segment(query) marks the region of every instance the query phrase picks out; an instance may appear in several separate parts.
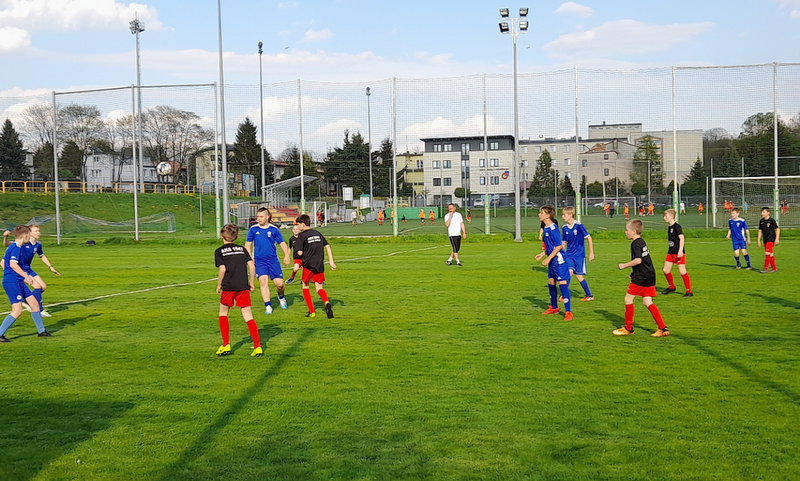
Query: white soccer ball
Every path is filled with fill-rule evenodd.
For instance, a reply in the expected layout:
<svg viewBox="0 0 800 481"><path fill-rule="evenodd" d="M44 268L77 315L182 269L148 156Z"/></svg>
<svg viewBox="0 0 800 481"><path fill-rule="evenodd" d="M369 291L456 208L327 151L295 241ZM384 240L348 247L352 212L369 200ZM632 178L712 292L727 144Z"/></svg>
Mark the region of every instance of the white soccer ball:
<svg viewBox="0 0 800 481"><path fill-rule="evenodd" d="M156 170L159 175L163 176L167 176L172 174L172 167L170 163L166 162L161 162L156 166Z"/></svg>

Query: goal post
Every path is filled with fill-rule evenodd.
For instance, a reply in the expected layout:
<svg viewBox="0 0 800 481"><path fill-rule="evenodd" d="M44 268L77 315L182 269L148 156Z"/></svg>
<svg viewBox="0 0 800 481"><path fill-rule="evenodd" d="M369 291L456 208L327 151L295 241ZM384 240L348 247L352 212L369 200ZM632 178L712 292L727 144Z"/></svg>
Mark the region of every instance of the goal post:
<svg viewBox="0 0 800 481"><path fill-rule="evenodd" d="M772 211L771 215L780 225L788 227L800 227L800 176L783 176L777 177L779 188L775 189L776 176L769 177L717 177L711 179L711 211L713 227L727 227L730 206L740 208L740 216L746 220L751 229L757 228L757 224L760 218L761 207L770 207Z"/></svg>

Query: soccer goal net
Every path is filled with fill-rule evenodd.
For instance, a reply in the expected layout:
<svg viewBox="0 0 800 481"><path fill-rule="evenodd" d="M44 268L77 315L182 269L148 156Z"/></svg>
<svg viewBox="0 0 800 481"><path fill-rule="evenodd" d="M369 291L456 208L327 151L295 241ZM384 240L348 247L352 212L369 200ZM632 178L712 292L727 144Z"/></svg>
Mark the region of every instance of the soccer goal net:
<svg viewBox="0 0 800 481"><path fill-rule="evenodd" d="M62 215L61 223L62 235L91 234L120 234L133 234L135 230L134 219L119 221L107 221L70 213ZM176 233L175 216L171 213L165 212L139 218L139 232L152 233ZM56 235L56 220L55 215L33 217L27 224L38 224L42 233L46 235Z"/></svg>
<svg viewBox="0 0 800 481"><path fill-rule="evenodd" d="M615 215L622 215L624 210L624 206L627 202L630 208L630 214L633 215L637 207L636 197L630 196L625 197L621 196L617 198L613 197L584 197L582 200L582 209L584 215L604 215L605 213L603 206L607 203L611 206L613 202L615 210Z"/></svg>
<svg viewBox="0 0 800 481"><path fill-rule="evenodd" d="M735 207L740 209L740 216L746 220L751 229L757 228L761 208L766 206L773 209L772 217L776 219L781 226L792 227L800 227L800 176L784 176L778 178L777 198L775 190L775 177L738 177L712 178L711 203L712 225L716 227L726 227L728 222L730 210ZM778 201L778 209L774 211L776 197Z"/></svg>

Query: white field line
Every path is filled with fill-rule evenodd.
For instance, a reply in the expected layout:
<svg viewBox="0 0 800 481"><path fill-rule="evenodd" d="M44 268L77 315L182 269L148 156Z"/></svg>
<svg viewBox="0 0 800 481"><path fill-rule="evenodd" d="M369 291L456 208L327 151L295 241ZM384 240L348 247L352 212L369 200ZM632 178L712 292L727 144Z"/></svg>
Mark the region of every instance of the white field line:
<svg viewBox="0 0 800 481"><path fill-rule="evenodd" d="M46 306L50 307L82 303L120 296L138 294L157 290L183 286L194 285L215 281L217 277L213 278L197 281L157 286L130 291L104 295L82 299L49 304ZM355 261L381 257L389 257L401 254L436 249L444 246L434 246L424 248L401 251L397 251L386 254L370 256L365 256L353 258L346 258L338 261L341 262ZM7 315L11 311L0 313L0 315ZM290 267L283 267L284 271L292 268Z"/></svg>

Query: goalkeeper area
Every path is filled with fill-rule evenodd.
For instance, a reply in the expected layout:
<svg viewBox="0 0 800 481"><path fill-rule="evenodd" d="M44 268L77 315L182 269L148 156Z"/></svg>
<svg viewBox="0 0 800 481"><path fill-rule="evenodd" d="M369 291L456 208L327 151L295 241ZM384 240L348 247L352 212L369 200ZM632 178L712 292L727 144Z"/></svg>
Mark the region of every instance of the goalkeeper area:
<svg viewBox="0 0 800 481"><path fill-rule="evenodd" d="M760 211L762 207L768 207L773 210L771 214L781 227L800 227L800 176L782 176L778 178L778 188L776 194L775 187L775 177L735 177L713 178L711 184L711 203L712 227L727 228L729 216L729 206L738 207L740 211L740 216L746 220L751 230L758 228L758 222L761 217Z"/></svg>

